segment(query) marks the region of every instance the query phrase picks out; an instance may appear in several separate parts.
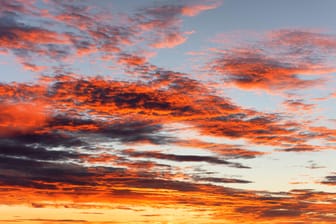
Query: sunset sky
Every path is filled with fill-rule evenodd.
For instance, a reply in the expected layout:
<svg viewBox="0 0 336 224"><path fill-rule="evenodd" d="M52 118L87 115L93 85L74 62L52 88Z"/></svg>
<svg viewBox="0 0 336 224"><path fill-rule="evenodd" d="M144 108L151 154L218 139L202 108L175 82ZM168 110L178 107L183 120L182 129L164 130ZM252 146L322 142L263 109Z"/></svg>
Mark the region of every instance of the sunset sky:
<svg viewBox="0 0 336 224"><path fill-rule="evenodd" d="M191 1L145 0L0 0L0 223L41 224L71 223L78 224L124 224L128 223L185 224L255 224L313 224L336 223L336 25L336 0L195 0Z"/></svg>

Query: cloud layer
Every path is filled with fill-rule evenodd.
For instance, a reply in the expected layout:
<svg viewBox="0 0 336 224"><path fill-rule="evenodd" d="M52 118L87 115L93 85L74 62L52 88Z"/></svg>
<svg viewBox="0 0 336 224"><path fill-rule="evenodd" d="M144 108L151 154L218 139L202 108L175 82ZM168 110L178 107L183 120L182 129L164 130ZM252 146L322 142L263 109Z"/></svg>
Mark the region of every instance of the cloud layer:
<svg viewBox="0 0 336 224"><path fill-rule="evenodd" d="M317 167L315 160L309 160L309 167L300 162L294 167L287 167L285 162L282 171L269 169L281 158L292 160L292 155L303 156L335 150L336 132L331 125L320 122L323 118L308 119L301 114L312 116L321 105L299 94L282 95L280 106L267 112L239 104L226 92L228 85L237 91L261 89L273 94L306 89L327 84L336 68L331 62L335 55L336 39L334 35L311 30L297 29L280 29L265 33L255 42L238 47L218 48L203 60L212 82L204 82L198 74L188 74L156 65L150 60L165 49L169 51L187 42L194 30L185 29L184 22L207 11L222 7L219 1L173 3L148 5L123 12L113 5L93 4L89 1L0 1L0 50L4 56L15 56L16 64L38 75L31 83L16 82L0 84L0 212L20 208L26 211L33 209L41 211L41 216L35 216L27 212L22 217L10 216L0 219L0 223L16 222L21 223L144 223L164 222L173 215L176 223L221 223L225 222L246 223L320 223L335 222L335 193L324 190L336 184L334 173L326 173L327 163ZM297 183L290 178L300 172L308 172L315 168L322 172L310 177L308 188L276 192L269 190L256 190L260 174L290 181L286 184ZM88 76L76 71L78 66L88 72L94 64L94 72ZM81 212L69 218L64 216L70 211ZM58 218L45 211L63 213ZM334 99L331 92L324 100ZM225 89L221 93L214 86Z"/></svg>

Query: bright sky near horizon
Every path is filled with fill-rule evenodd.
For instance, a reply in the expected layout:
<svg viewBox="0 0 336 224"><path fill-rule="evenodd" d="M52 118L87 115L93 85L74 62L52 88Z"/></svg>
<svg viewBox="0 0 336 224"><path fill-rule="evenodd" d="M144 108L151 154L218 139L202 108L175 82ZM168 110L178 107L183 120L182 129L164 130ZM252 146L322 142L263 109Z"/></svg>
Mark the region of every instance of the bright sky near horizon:
<svg viewBox="0 0 336 224"><path fill-rule="evenodd" d="M336 0L258 0L156 1L146 0L132 1L102 0L98 1L14 0L0 0L0 223L88 223L92 224L113 223L214 223L276 223L336 223L336 187L336 77Z"/></svg>

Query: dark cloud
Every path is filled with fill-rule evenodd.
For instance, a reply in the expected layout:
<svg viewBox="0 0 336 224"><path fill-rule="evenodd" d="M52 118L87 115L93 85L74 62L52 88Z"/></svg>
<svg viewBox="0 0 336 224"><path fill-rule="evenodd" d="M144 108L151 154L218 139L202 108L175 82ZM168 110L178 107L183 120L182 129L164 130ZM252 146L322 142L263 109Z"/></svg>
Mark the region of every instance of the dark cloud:
<svg viewBox="0 0 336 224"><path fill-rule="evenodd" d="M66 151L54 150L49 150L43 147L39 146L35 146L31 145L31 146L21 144L13 139L6 140L2 139L1 141L0 139L0 156L17 157L26 158L30 160L50 160L55 161L59 160L59 161L71 159L77 159L78 155L74 153ZM35 142L33 143L37 143L39 142Z"/></svg>
<svg viewBox="0 0 336 224"><path fill-rule="evenodd" d="M218 157L206 156L186 155L165 154L163 153L153 151L149 152L144 152L129 150L125 150L124 153L132 157L148 158L152 158L159 159L176 161L181 162L205 162L215 164L219 164L226 165L238 168L250 168L237 163L231 162L217 158Z"/></svg>
<svg viewBox="0 0 336 224"><path fill-rule="evenodd" d="M13 157L4 156L6 157L0 157L1 162L0 169L2 170L1 181L2 185L6 186L11 186L28 187L40 189L56 189L58 184L62 183L78 185L84 185L89 183L87 178L91 176L86 168L70 163L60 162L59 163L42 161Z"/></svg>
<svg viewBox="0 0 336 224"><path fill-rule="evenodd" d="M40 134L23 134L11 137L10 141L15 141L16 143L27 144L37 144L43 147L60 147L58 146L64 147L85 146L89 144L85 142L74 136L69 135L65 134L51 133L42 133Z"/></svg>
<svg viewBox="0 0 336 224"><path fill-rule="evenodd" d="M173 138L165 136L162 134L158 134L162 127L161 125L149 122L139 121L129 122L118 122L106 127L103 127L99 132L109 137L117 139L123 143L140 142L148 142L154 144L165 144L173 140Z"/></svg>
<svg viewBox="0 0 336 224"><path fill-rule="evenodd" d="M301 211L296 208L292 209L287 208L289 207L285 207L283 208L276 208L264 211L261 216L262 217L272 218L281 217L297 217L301 215L302 213Z"/></svg>
<svg viewBox="0 0 336 224"><path fill-rule="evenodd" d="M331 176L326 176L324 180L321 182L322 184L331 185L336 185L336 176L330 175Z"/></svg>

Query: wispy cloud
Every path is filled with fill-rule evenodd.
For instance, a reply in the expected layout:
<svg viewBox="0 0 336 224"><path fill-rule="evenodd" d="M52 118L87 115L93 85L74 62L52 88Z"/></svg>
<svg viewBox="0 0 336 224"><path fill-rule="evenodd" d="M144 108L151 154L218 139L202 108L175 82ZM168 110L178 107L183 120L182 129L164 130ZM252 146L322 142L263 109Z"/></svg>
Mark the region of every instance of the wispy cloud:
<svg viewBox="0 0 336 224"><path fill-rule="evenodd" d="M316 105L303 102L303 100L299 99L295 99L297 100L287 100L283 103L286 108L290 111L300 111L300 110L308 112L312 110L314 109L312 108Z"/></svg>
<svg viewBox="0 0 336 224"><path fill-rule="evenodd" d="M117 63L119 58L119 62L124 62L135 65L141 61L135 62L125 61L124 55L135 54L129 46L136 46L140 49L149 48L153 51L157 48L172 48L185 42L191 31L187 32L181 30L183 16L195 16L203 11L213 9L220 6L219 2L204 4L185 4L155 5L136 9L134 13L122 14L110 11L98 6L92 7L86 2L70 2L44 1L43 4L51 10L46 10L34 2L14 1L10 3L4 2L1 12L0 35L1 49L16 55L19 62L23 64L26 69L34 71L49 70L44 64L68 64L73 58L88 56L95 54L111 62ZM20 22L29 17L24 23Z"/></svg>

